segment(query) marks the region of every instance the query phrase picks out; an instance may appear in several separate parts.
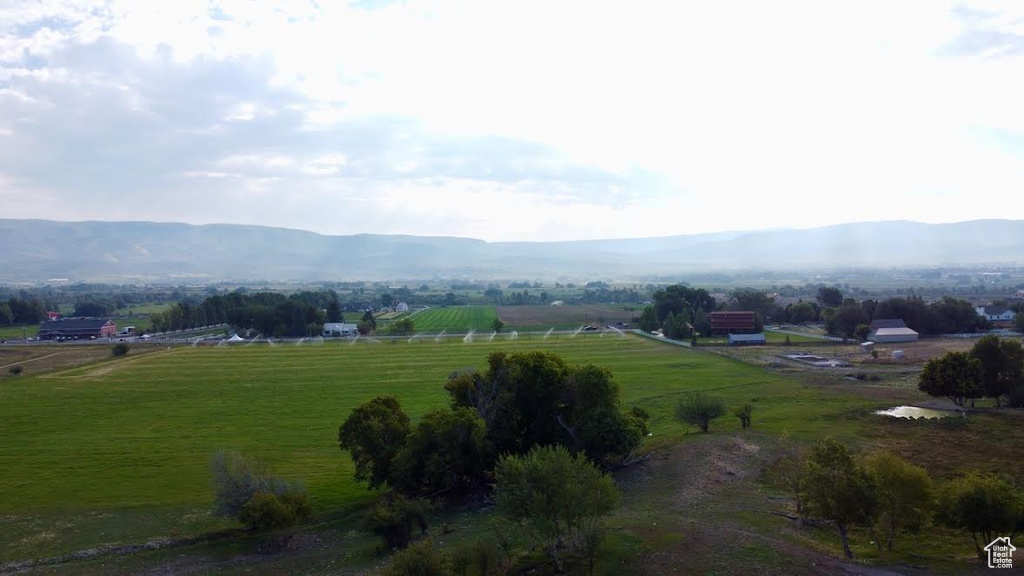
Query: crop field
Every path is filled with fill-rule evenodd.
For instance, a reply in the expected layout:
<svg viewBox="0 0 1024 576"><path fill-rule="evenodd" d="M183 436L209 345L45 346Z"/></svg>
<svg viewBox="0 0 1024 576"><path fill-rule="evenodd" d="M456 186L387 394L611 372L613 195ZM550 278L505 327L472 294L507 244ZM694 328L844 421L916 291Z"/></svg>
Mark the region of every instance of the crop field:
<svg viewBox="0 0 1024 576"><path fill-rule="evenodd" d="M639 315L639 310L626 310L624 306L592 305L566 305L562 306L538 305L527 306L497 306L497 313L507 327L524 331L528 330L567 329L572 329L588 323L631 323L633 318Z"/></svg>
<svg viewBox="0 0 1024 576"><path fill-rule="evenodd" d="M448 307L432 308L410 314L402 317L410 316L413 321L416 333L438 333L443 330L449 333L466 333L472 330L479 332L485 331L490 332L493 320L498 317L493 306L454 306Z"/></svg>
<svg viewBox="0 0 1024 576"><path fill-rule="evenodd" d="M17 496L0 500L0 516L8 521L0 527L0 558L5 560L102 542L163 536L171 525L187 532L219 525L208 513L212 498L207 462L217 449L236 450L265 459L273 472L304 482L321 512L337 511L366 502L372 495L352 479L352 463L336 444L337 428L353 407L379 394L395 394L413 419L447 404L442 385L451 370L484 366L487 353L497 350L550 350L573 362L598 364L610 368L621 386L624 405L638 405L651 413L652 444L674 443L688 430L672 418L673 407L684 391L711 390L731 403L754 401L759 429L813 440L828 431L846 437L854 430L844 416L863 414L878 401L806 386L746 364L640 338L580 334L576 336L480 339L472 343L428 341L311 345L156 349L150 353L42 375L5 379L0 385L0 493ZM722 419L721 430L739 429L738 421ZM117 525L121 533L104 532L92 524Z"/></svg>

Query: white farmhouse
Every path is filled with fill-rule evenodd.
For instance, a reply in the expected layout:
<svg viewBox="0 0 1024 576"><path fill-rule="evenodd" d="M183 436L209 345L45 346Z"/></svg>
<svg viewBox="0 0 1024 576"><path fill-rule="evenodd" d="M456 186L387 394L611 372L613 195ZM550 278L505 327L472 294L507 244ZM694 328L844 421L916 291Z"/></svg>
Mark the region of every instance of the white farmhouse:
<svg viewBox="0 0 1024 576"><path fill-rule="evenodd" d="M324 323L323 336L326 337L343 337L352 336L357 333L357 325L353 323Z"/></svg>
<svg viewBox="0 0 1024 576"><path fill-rule="evenodd" d="M999 305L978 306L975 311L980 315L984 317L989 321L994 323L999 322L1013 322L1015 318L1015 312L1007 306Z"/></svg>

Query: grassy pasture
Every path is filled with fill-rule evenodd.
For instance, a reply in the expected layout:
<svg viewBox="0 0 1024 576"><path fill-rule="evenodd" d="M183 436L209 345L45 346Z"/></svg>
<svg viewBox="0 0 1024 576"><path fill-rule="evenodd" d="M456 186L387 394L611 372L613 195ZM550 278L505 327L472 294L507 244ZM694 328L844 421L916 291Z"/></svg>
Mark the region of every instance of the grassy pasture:
<svg viewBox="0 0 1024 576"><path fill-rule="evenodd" d="M498 317L493 306L454 306L448 307L432 308L402 316L411 318L417 333L437 333L444 330L450 333L466 333L471 330L482 331L490 331L493 320Z"/></svg>
<svg viewBox="0 0 1024 576"><path fill-rule="evenodd" d="M26 336L29 337L35 337L38 333L39 325L32 325L28 326L6 326L0 327L0 340L21 339Z"/></svg>
<svg viewBox="0 0 1024 576"><path fill-rule="evenodd" d="M878 402L800 383L730 359L638 338L581 334L577 337L501 339L471 343L425 341L264 347L260 346L160 349L151 353L38 376L25 376L0 382L0 493L17 496L0 500L0 515L39 532L41 519L100 516L111 525L110 517L165 516L166 522L137 523L143 533L123 533L117 538L136 539L162 535L161 525L188 525L190 531L217 524L205 514L211 500L207 463L211 453L224 447L259 456L276 472L304 482L321 511L337 511L366 502L371 495L353 480L351 461L336 445L337 427L355 405L381 394L396 394L414 421L428 410L447 406L442 384L452 369L484 366L486 354L495 350L551 350L574 362L590 362L611 368L620 384L625 405L638 405L651 412L652 445L673 444L688 431L671 417L677 398L686 391L711 390L731 404L750 400L757 406L756 425L762 430L811 440L828 433L851 439L859 417ZM0 540L0 559L11 559L107 539L64 520L44 530L57 536L45 546L35 543L18 529ZM738 420L728 417L715 424L720 431L739 430ZM199 524L182 519L198 515L207 519Z"/></svg>

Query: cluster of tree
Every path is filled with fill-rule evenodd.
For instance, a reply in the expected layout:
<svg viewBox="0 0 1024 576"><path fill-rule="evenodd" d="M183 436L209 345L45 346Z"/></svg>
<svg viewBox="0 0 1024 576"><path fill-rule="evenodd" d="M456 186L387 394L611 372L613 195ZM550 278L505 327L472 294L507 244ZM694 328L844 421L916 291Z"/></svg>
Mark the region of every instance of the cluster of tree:
<svg viewBox="0 0 1024 576"><path fill-rule="evenodd" d="M640 316L638 323L641 330L650 331L661 328L668 337L679 339L688 337L695 331L701 334L710 334L710 323L709 314L716 309L716 301L705 289L694 289L684 285L678 284L653 292L653 305L645 307Z"/></svg>
<svg viewBox="0 0 1024 576"><path fill-rule="evenodd" d="M676 407L675 414L677 419L686 424L697 426L703 432L708 433L711 421L726 414L725 403L721 398L698 391L686 395L681 398ZM752 426L752 415L755 408L749 403L744 403L734 408L732 412L740 420L742 428L746 429Z"/></svg>
<svg viewBox="0 0 1024 576"><path fill-rule="evenodd" d="M523 289L521 292L513 291L506 293L499 288L495 287L490 287L483 292L484 302L500 305L541 305L550 304L552 297L546 290L531 294L529 289Z"/></svg>
<svg viewBox="0 0 1024 576"><path fill-rule="evenodd" d="M798 511L802 518L817 517L832 522L839 534L846 557L854 558L849 543L849 530L854 527L866 528L880 550L884 541L890 551L894 548L897 534L903 531L917 531L935 522L970 533L979 557L983 557L982 546L998 535L1014 535L1024 528L1024 494L1002 479L991 475L969 474L949 482L937 490L925 470L888 453L876 453L857 459L845 445L834 439L828 438L812 446L806 458L798 458L786 463L791 467L786 484L796 491Z"/></svg>
<svg viewBox="0 0 1024 576"><path fill-rule="evenodd" d="M608 370L591 365L567 365L558 355L542 352L509 354L498 352L489 355L487 372L460 372L452 374L445 386L452 408L430 412L414 428L395 397L377 397L355 408L339 429L339 445L352 455L357 480L368 482L371 489L385 485L407 496L466 496L485 490L500 454L524 454L535 446L562 445L606 468L629 458L647 432L647 414L637 408L627 411L620 409L618 387Z"/></svg>
<svg viewBox="0 0 1024 576"><path fill-rule="evenodd" d="M880 301L868 300L858 302L850 298L844 299L839 307L822 309L821 316L825 321L825 328L829 333L851 337L858 335L858 326L868 326L873 319L902 319L908 327L922 334L972 333L987 327L988 323L984 318L978 315L974 307L970 302L947 296L929 304L919 297L902 298L898 297Z"/></svg>
<svg viewBox="0 0 1024 576"><path fill-rule="evenodd" d="M562 446L537 446L524 455L507 455L497 463L495 471L494 497L498 516L520 530L529 540L538 544L554 564L555 571L593 574L598 550L604 535L603 518L613 511L619 500L619 493L612 479L580 454L574 454ZM463 544L440 549L428 538L398 552L383 573L392 576L415 574L447 576L529 573L538 570L538 560L531 554L519 554L514 539L502 535L498 525L493 524L497 538L485 537ZM400 496L385 496L368 516L368 527L383 537L386 542L409 541L413 530L418 527L423 535L427 532L423 503L406 500Z"/></svg>
<svg viewBox="0 0 1024 576"><path fill-rule="evenodd" d="M302 485L289 482L270 474L265 464L258 460L235 453L221 451L211 458L210 464L214 488L215 514L237 519L253 530L268 530L288 527L312 517L313 508Z"/></svg>
<svg viewBox="0 0 1024 576"><path fill-rule="evenodd" d="M944 356L930 360L925 365L919 380L919 389L932 396L947 398L959 406L964 406L967 401L983 397L994 398L999 406L1005 401L1012 407L1024 407L1024 350L1018 341L999 338L993 334L980 339L969 352L948 352Z"/></svg>
<svg viewBox="0 0 1024 576"><path fill-rule="evenodd" d="M26 325L37 324L47 319L47 311L46 307L42 301L36 298L31 298L11 297L5 302L0 302L0 326L5 325Z"/></svg>
<svg viewBox="0 0 1024 576"><path fill-rule="evenodd" d="M182 301L151 317L153 330L157 332L180 330L210 325L226 323L239 330L253 330L270 337L301 336L320 333L329 313L340 321L341 311L336 294L332 292L301 292L288 296L272 292L244 293L237 291L231 293L214 295L197 304L189 301Z"/></svg>

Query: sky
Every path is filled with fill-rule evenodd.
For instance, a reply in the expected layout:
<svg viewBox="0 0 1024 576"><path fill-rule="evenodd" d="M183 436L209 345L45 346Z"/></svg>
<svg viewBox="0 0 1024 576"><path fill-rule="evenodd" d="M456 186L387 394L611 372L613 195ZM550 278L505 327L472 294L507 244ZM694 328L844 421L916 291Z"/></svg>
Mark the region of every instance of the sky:
<svg viewBox="0 0 1024 576"><path fill-rule="evenodd" d="M682 2L367 0L352 1L142 0L0 0L0 217L69 220L138 220L271 225L334 234L387 233L536 241L653 236L904 219L927 223L1024 216L1024 2L1017 0L788 1Z"/></svg>

